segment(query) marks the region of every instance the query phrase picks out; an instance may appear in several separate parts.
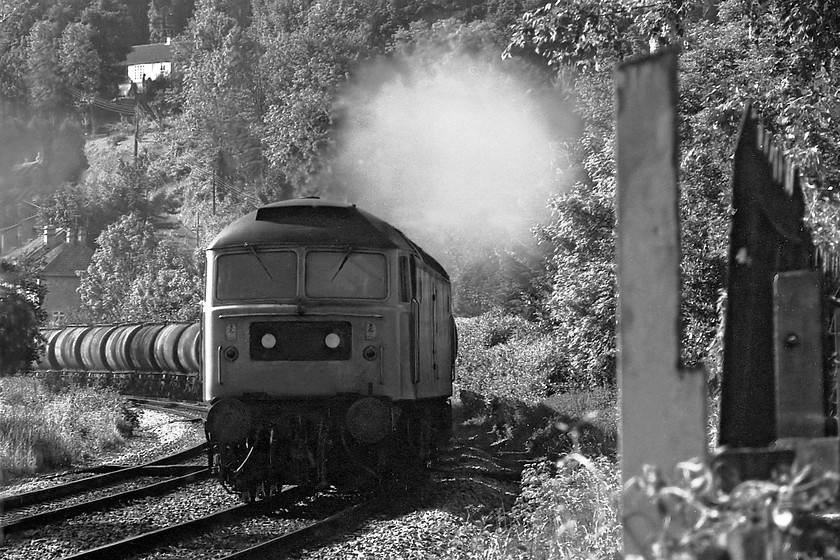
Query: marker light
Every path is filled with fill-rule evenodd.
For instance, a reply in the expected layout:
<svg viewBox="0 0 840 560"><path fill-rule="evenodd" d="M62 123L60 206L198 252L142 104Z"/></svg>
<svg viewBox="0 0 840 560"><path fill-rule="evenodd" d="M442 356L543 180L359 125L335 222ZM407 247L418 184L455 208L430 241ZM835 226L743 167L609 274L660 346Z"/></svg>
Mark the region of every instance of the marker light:
<svg viewBox="0 0 840 560"><path fill-rule="evenodd" d="M261 341L262 346L267 349L270 349L275 347L277 341L275 336L271 333L267 333L262 336Z"/></svg>
<svg viewBox="0 0 840 560"><path fill-rule="evenodd" d="M339 335L335 333L330 333L325 337L324 342L327 347L331 349L334 349L338 347L341 341Z"/></svg>

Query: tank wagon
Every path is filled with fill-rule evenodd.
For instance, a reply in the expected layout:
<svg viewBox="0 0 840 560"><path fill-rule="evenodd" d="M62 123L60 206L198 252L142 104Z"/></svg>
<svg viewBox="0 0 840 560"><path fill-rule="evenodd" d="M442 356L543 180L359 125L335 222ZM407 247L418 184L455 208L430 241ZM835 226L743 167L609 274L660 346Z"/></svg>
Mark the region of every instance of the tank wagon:
<svg viewBox="0 0 840 560"><path fill-rule="evenodd" d="M266 205L236 221L219 233L206 250L207 266L203 322L202 371L204 398L212 405L205 425L212 467L225 486L249 501L284 484L343 484L374 473L381 473L407 456L424 461L435 445L447 440L451 430L450 399L456 350L456 332L451 310L449 277L441 265L393 226L355 207L309 198Z"/></svg>
<svg viewBox="0 0 840 560"><path fill-rule="evenodd" d="M144 324L89 326L72 326L61 328L45 329L41 332L45 340L40 359L33 369L43 372L50 371L66 373L103 374L130 374L124 388L141 388L145 385L153 384L149 378L140 382L137 376L144 373L173 374L180 377L181 383L167 383L173 387L162 387L164 393L191 393L191 387L199 380L201 328L200 323L173 323L169 324ZM162 378L157 385L167 385Z"/></svg>

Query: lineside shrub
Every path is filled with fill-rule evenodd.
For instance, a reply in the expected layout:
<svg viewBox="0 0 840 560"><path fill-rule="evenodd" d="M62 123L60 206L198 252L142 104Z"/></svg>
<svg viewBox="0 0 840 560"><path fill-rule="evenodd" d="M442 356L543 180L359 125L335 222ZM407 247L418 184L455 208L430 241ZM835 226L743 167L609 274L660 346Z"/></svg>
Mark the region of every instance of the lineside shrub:
<svg viewBox="0 0 840 560"><path fill-rule="evenodd" d="M536 560L559 558L568 559L605 559L621 557L621 530L618 516L621 487L620 473L616 464L604 457L590 460L579 455L571 455L557 465L558 473L552 474L552 465L544 462L527 467L523 473L522 491L502 524L485 526L482 530L463 530L458 543L463 552L456 556L464 559L501 560L521 559Z"/></svg>
<svg viewBox="0 0 840 560"><path fill-rule="evenodd" d="M477 393L530 403L538 403L553 391L551 382L557 359L551 334L541 333L536 325L518 317L504 315L498 310L475 317L457 319L459 346L456 369L459 388Z"/></svg>

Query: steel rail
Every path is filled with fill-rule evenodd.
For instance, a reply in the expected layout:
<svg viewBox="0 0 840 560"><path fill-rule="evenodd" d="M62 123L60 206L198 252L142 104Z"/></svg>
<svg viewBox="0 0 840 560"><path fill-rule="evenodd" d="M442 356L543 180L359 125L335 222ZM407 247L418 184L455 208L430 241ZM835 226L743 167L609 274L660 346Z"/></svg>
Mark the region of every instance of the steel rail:
<svg viewBox="0 0 840 560"><path fill-rule="evenodd" d="M28 529L34 526L42 525L84 513L105 509L111 506L139 498L157 495L182 486L207 478L211 472L205 467L199 467L191 466L192 472L167 480L147 485L142 487L97 498L83 502L19 518L4 524L0 525L0 534L6 535Z"/></svg>
<svg viewBox="0 0 840 560"><path fill-rule="evenodd" d="M33 505L60 498L75 493L96 488L100 488L127 479L148 474L148 467L177 464L184 460L194 458L206 452L206 442L185 450L138 466L125 467L118 470L31 492L7 496L0 499L0 511L9 511L23 507Z"/></svg>
<svg viewBox="0 0 840 560"><path fill-rule="evenodd" d="M181 411L187 411L197 413L205 418L209 410L209 405L187 402L159 399L130 395L123 395L125 399L146 407L167 412L178 413Z"/></svg>
<svg viewBox="0 0 840 560"><path fill-rule="evenodd" d="M203 533L220 524L229 523L250 515L265 513L278 507L278 500L294 502L303 498L306 494L304 489L292 486L286 488L278 495L270 499L252 503L238 504L198 518L130 537L65 557L61 560L112 560L182 540L188 537L190 533Z"/></svg>
<svg viewBox="0 0 840 560"><path fill-rule="evenodd" d="M316 521L304 527L289 532L267 541L228 555L221 558L221 560L246 560L282 557L283 552L287 554L301 547L316 541L345 532L360 525L373 514L380 510L386 501L385 493L359 504L352 505L324 519Z"/></svg>

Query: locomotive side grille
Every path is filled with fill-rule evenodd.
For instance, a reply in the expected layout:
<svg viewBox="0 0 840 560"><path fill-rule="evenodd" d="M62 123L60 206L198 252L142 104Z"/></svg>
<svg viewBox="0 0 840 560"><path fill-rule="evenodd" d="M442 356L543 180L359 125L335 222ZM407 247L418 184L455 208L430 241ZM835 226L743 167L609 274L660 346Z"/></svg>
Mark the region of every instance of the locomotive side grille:
<svg viewBox="0 0 840 560"><path fill-rule="evenodd" d="M332 321L315 321L311 322L289 321L251 322L249 341L250 357L251 361L299 361L350 360L352 345L352 331L350 322Z"/></svg>

